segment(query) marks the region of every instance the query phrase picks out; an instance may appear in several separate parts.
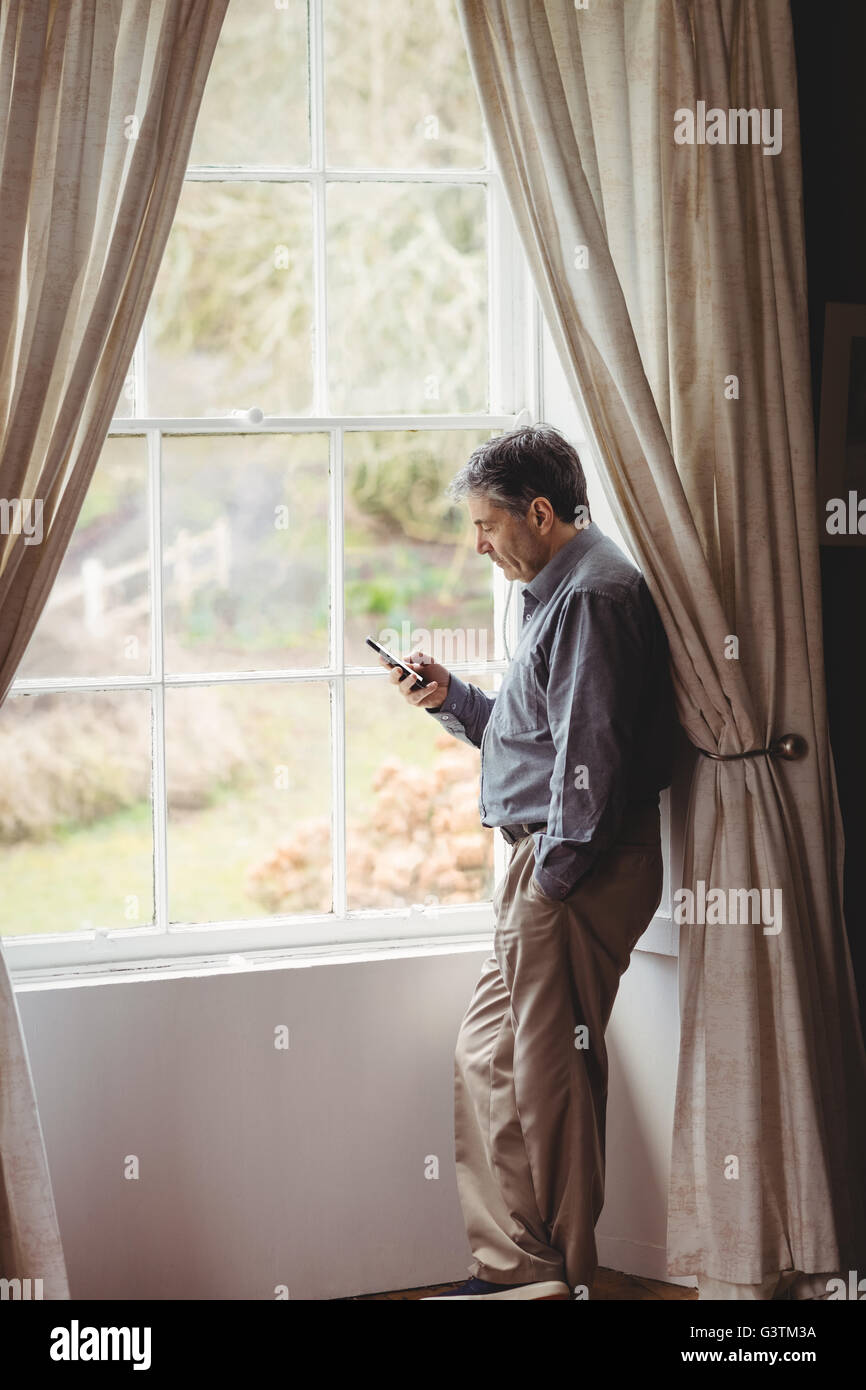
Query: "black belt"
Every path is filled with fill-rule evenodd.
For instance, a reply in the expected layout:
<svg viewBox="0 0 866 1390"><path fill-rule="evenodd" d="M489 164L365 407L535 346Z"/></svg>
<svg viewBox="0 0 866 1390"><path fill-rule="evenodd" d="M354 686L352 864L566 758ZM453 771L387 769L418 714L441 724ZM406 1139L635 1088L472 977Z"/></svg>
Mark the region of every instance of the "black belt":
<svg viewBox="0 0 866 1390"><path fill-rule="evenodd" d="M508 843L512 845L529 835L539 831L544 831L547 827L546 821L536 823L524 823L511 826L502 826L498 828Z"/></svg>

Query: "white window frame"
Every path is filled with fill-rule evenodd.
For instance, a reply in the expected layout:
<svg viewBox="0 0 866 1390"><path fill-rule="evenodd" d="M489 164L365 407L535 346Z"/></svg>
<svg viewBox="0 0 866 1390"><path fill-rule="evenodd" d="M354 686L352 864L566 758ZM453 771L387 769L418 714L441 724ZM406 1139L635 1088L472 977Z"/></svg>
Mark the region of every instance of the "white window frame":
<svg viewBox="0 0 866 1390"><path fill-rule="evenodd" d="M10 696L55 692L148 691L152 702L152 809L154 872L154 923L147 926L2 937L3 949L17 982L114 970L150 970L187 963L203 967L213 964L331 949L350 952L423 939L475 943L492 929L491 903L348 912L345 867L346 827L345 720L346 678L384 680L382 671L345 664L343 629L343 444L349 431L508 430L520 418L537 419L537 312L527 270L487 140L483 169L325 169L324 66L321 0L310 4L310 106L311 162L310 167L189 166L186 180L302 183L311 186L313 206L314 397L310 416L266 417L258 426L235 418L158 418L147 413L147 320L134 353L132 368L136 409L133 417L113 419L109 436L143 435L147 444L150 527L151 642L149 675L135 677L26 679L13 681ZM240 433L326 433L329 442L331 623L329 665L307 670L165 674L163 662L161 456L163 439L175 435L228 435ZM169 922L168 903L165 750L165 691L176 687L267 682L288 684L313 679L328 685L330 701L332 869L332 911L200 924ZM488 411L459 414L334 415L327 412L326 196L328 183L338 182L473 185L486 189L488 242ZM495 644L494 661L452 664L455 673L469 675L481 668L498 676L508 665L501 639L507 586L500 571L493 570ZM495 840L495 873L504 869L505 842L498 835Z"/></svg>
<svg viewBox="0 0 866 1390"><path fill-rule="evenodd" d="M311 185L313 198L314 398L311 416L267 417L258 425L231 418L155 418L146 413L147 321L133 357L136 415L112 420L109 436L144 435L147 444L150 521L151 673L138 677L16 680L10 695L87 691L148 691L152 702L152 815L154 863L154 923L149 926L2 937L2 946L17 987L48 980L122 973L186 972L279 964L290 958L368 959L402 950L475 950L490 939L494 921L490 901L450 906L347 911L345 864L346 832L345 703L347 678L384 679L382 672L345 663L343 629L343 446L347 432L378 430L505 430L543 417L544 342L542 317L488 141L482 170L325 170L324 71L321 0L310 4L310 71L311 165L307 168L189 167L188 180L300 182ZM314 669L165 675L163 657L161 482L161 443L166 436L242 433L326 433L329 439L331 624L328 666ZM327 683L330 699L332 869L332 911L200 924L168 922L165 691L176 687L267 682L290 684L304 679ZM328 182L479 184L487 189L489 412L466 414L334 415L327 413L326 195ZM517 639L517 604L506 610L507 584L499 570L493 572L495 643L494 661L452 664L455 673L468 675L482 668L498 677L507 665L502 628L513 652ZM645 937L646 948L669 952L669 919L661 918ZM494 867L497 879L505 869L505 841L494 836Z"/></svg>

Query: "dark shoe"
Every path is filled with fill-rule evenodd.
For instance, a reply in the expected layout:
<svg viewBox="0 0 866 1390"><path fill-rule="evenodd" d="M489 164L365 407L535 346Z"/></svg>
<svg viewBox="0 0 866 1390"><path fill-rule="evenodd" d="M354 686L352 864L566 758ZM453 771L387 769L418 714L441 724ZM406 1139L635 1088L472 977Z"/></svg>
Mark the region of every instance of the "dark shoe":
<svg viewBox="0 0 866 1390"><path fill-rule="evenodd" d="M446 1298L471 1299L499 1299L547 1301L552 1300L570 1300L571 1296L568 1286L562 1281L548 1281L525 1284L497 1284L474 1277L460 1286L441 1295L428 1296L420 1301L433 1301Z"/></svg>

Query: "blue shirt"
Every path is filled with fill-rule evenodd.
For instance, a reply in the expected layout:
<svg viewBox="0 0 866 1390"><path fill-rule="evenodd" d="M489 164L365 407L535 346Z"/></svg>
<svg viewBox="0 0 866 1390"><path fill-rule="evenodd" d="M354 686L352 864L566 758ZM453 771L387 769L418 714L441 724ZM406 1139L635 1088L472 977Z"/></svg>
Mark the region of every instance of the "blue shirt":
<svg viewBox="0 0 866 1390"><path fill-rule="evenodd" d="M452 674L445 704L428 712L456 737L481 749L480 815L485 827L544 821L547 831L535 833L535 878L543 893L560 900L571 892L602 850L613 844L627 803L655 798L670 782L675 718L666 640L659 616L640 571L595 523L589 523L567 542L524 589L524 620L520 641L498 691L494 696Z"/></svg>

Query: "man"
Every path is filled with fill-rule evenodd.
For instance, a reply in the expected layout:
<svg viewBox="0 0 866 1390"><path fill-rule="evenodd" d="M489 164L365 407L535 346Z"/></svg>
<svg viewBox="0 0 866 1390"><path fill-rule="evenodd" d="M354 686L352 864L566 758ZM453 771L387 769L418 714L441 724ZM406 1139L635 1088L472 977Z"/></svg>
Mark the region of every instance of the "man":
<svg viewBox="0 0 866 1390"><path fill-rule="evenodd" d="M521 640L495 697L461 680L423 653L412 653L408 664L432 683L416 690L397 668L390 675L406 701L429 713L456 736L481 749L481 823L498 827L512 847L506 874L494 893L495 941L460 1029L455 1056L455 1150L459 1195L474 1261L469 1281L443 1297L537 1299L587 1297L597 1265L594 1229L603 1204L608 1066L604 1035L621 975L660 901L662 886L659 791L670 784L673 710L665 637L642 574L590 519L583 470L577 452L555 429L541 425L511 432L480 445L449 486L450 495L467 500L477 551L522 585L524 609Z"/></svg>

